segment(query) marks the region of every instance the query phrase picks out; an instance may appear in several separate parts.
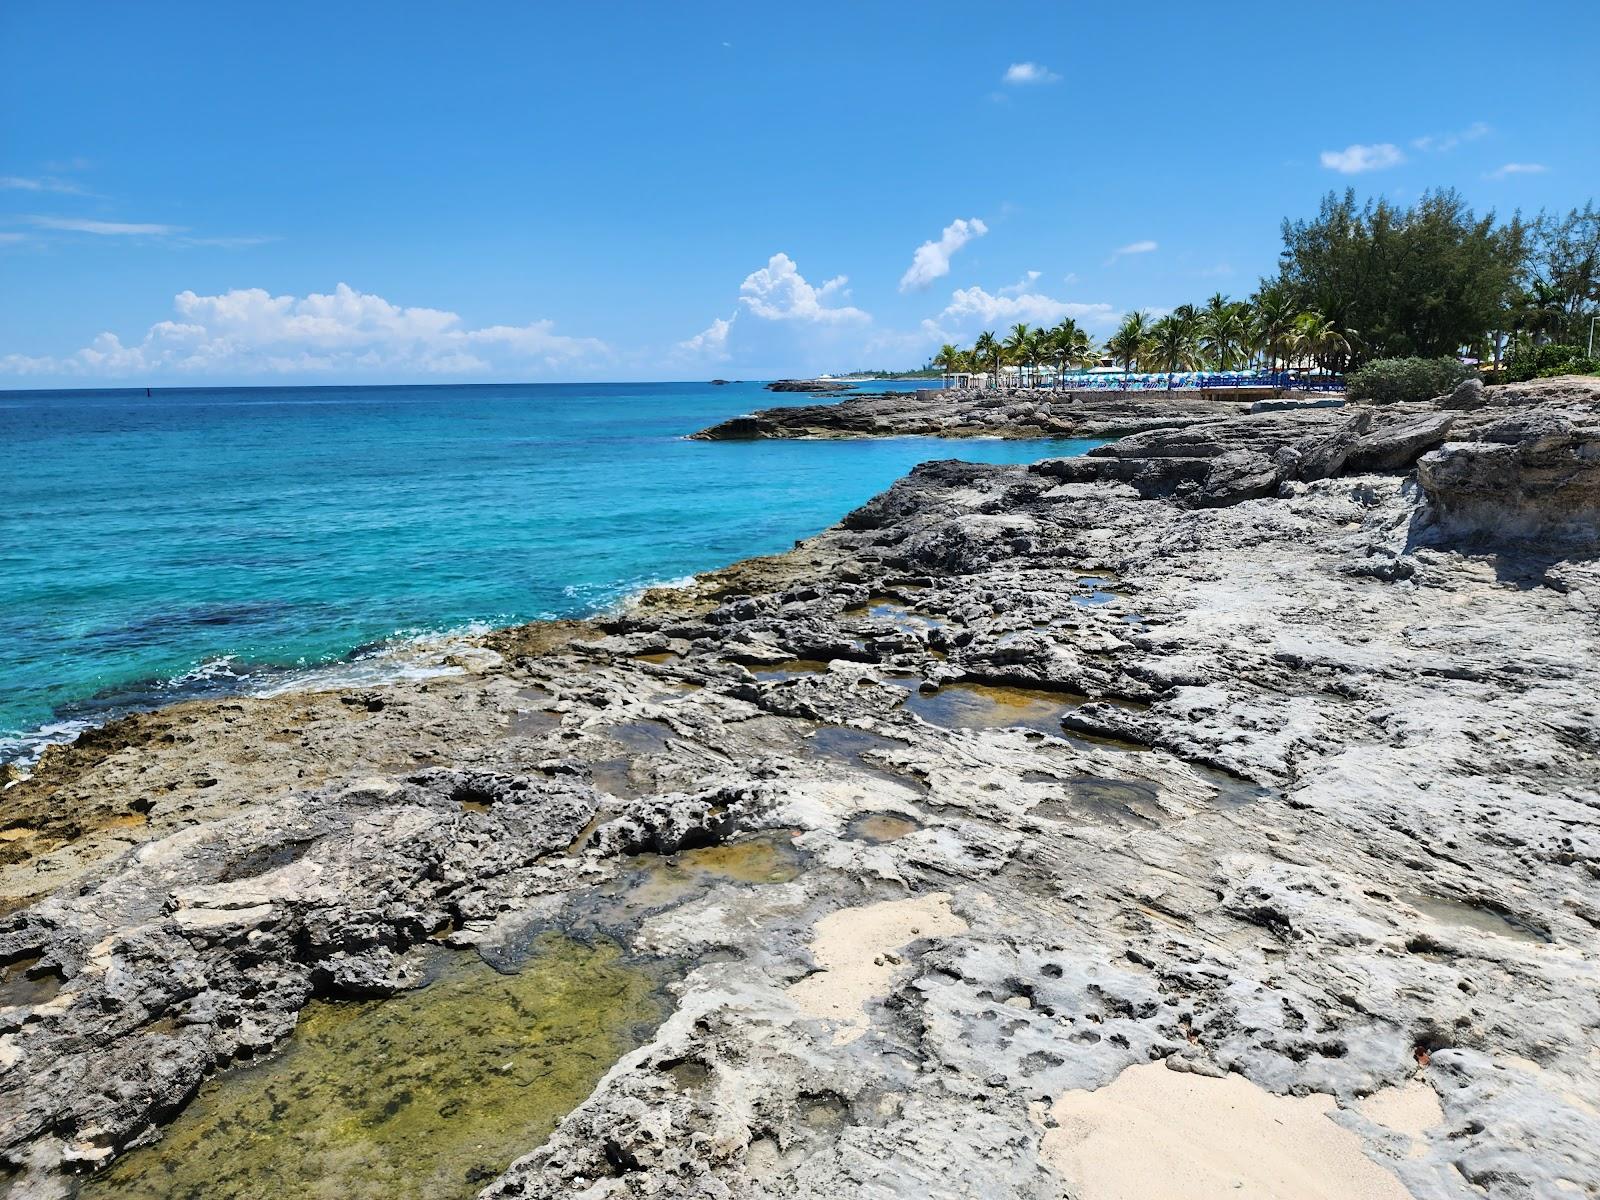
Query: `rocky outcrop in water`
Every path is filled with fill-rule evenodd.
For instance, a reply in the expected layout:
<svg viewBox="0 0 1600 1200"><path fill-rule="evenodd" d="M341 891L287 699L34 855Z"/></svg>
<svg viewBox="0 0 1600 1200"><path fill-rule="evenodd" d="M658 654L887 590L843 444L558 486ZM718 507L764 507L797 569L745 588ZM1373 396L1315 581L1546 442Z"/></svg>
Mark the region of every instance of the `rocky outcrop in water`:
<svg viewBox="0 0 1600 1200"><path fill-rule="evenodd" d="M1108 392L1104 391L1063 392L931 389L918 391L851 395L836 403L769 409L728 420L691 436L702 440L825 439L877 436L908 436L1032 438L1105 438L1216 420L1249 412L1256 407L1291 409L1327 405L1327 399L1284 398L1273 402L1203 397L1193 393Z"/></svg>
<svg viewBox="0 0 1600 1200"><path fill-rule="evenodd" d="M599 620L506 629L460 657L460 675L363 691L189 705L110 726L4 791L0 894L21 907L0 921L0 1142L20 1197L66 1194L77 1175L158 1136L210 1072L236 1073L288 1035L308 1000L402 990L441 944L510 971L540 935L614 939L636 960L670 965L672 1014L607 1069L592 1094L519 1161L437 1187L492 1196L1095 1196L1102 1147L1150 1167L1143 1194L1172 1194L1199 1178L1267 1193L1518 1199L1600 1191L1599 1036L1600 808L1596 557L1579 522L1555 519L1592 492L1594 393L1559 380L1478 405L1240 415L1132 437L1096 456L1013 468L932 462L789 554L742 563ZM1219 1144L1164 1151L1116 1140L1135 1081ZM1271 1147L1284 1128L1306 1137L1302 1175L1273 1175Z"/></svg>
<svg viewBox="0 0 1600 1200"><path fill-rule="evenodd" d="M854 385L833 380L811 379L785 379L766 383L766 390L783 393L815 393L831 395L842 395L852 390Z"/></svg>

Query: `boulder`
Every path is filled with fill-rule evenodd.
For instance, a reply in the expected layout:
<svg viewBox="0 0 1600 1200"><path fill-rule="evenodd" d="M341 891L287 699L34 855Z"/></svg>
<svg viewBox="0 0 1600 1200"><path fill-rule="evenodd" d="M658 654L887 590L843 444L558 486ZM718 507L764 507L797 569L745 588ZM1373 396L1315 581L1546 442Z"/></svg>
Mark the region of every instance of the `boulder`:
<svg viewBox="0 0 1600 1200"><path fill-rule="evenodd" d="M1225 453L1211 460L1209 470L1191 502L1200 507L1213 507L1231 504L1244 500L1260 498L1274 493L1282 480L1282 474L1277 462L1263 454L1249 450L1238 450Z"/></svg>
<svg viewBox="0 0 1600 1200"><path fill-rule="evenodd" d="M1452 532L1468 532L1499 539L1578 545L1600 545L1600 418L1590 413L1532 409L1477 426L1472 441L1448 442L1418 459L1418 478L1437 515L1441 529Z"/></svg>
<svg viewBox="0 0 1600 1200"><path fill-rule="evenodd" d="M1387 423L1357 439L1344 463L1347 470L1358 472L1391 471L1409 469L1421 454L1442 444L1456 418L1452 411L1423 415L1396 423Z"/></svg>
<svg viewBox="0 0 1600 1200"><path fill-rule="evenodd" d="M1487 403L1485 387L1481 378L1473 376L1461 382L1449 396L1440 398L1438 402L1441 408L1459 410L1473 410L1481 408Z"/></svg>

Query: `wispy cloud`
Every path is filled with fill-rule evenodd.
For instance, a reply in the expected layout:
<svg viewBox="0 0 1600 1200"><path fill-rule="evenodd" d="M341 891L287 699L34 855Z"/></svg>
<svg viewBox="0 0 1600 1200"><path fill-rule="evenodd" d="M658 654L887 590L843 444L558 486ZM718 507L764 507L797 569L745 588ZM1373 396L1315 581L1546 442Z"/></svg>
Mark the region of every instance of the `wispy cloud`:
<svg viewBox="0 0 1600 1200"><path fill-rule="evenodd" d="M1353 144L1342 150L1326 150L1320 153L1322 167L1346 174L1357 174L1394 167L1408 161L1405 152L1394 142ZM1445 154L1464 144L1480 140L1494 132L1487 122L1478 121L1456 131L1412 138L1408 144L1413 151L1424 154Z"/></svg>
<svg viewBox="0 0 1600 1200"><path fill-rule="evenodd" d="M1106 265L1111 265L1121 258L1128 256L1145 254L1154 252L1160 248L1155 240L1141 240L1120 247L1114 251L1106 261Z"/></svg>
<svg viewBox="0 0 1600 1200"><path fill-rule="evenodd" d="M80 195L85 194L84 189L70 181L52 177L36 177L0 176L0 190L15 190L42 193L52 193Z"/></svg>
<svg viewBox="0 0 1600 1200"><path fill-rule="evenodd" d="M195 236L181 236L175 239L176 243L184 246L230 248L247 248L271 243L280 240L276 237L268 235L216 236Z"/></svg>
<svg viewBox="0 0 1600 1200"><path fill-rule="evenodd" d="M1041 275L1041 271L1029 269L1016 283L999 288L996 293L1001 296L1026 294L1034 287Z"/></svg>
<svg viewBox="0 0 1600 1200"><path fill-rule="evenodd" d="M954 220L945 227L937 241L929 240L920 245L914 253L912 263L899 281L899 290L903 292L926 289L934 280L949 274L951 257L970 241L987 233L989 229L980 218Z"/></svg>
<svg viewBox="0 0 1600 1200"><path fill-rule="evenodd" d="M1488 173L1487 177L1493 179L1501 179L1516 175L1545 174L1549 169L1545 164L1537 163L1510 162Z"/></svg>
<svg viewBox="0 0 1600 1200"><path fill-rule="evenodd" d="M98 237L132 237L158 239L177 247L203 247L233 249L254 247L280 240L270 235L209 235L188 233L187 227L163 223L109 221L105 220L44 215L29 215L19 218L37 229L51 233L83 234Z"/></svg>
<svg viewBox="0 0 1600 1200"><path fill-rule="evenodd" d="M1320 156L1321 166L1345 174L1355 174L1392 167L1405 161L1405 154L1393 143L1353 144L1340 151L1323 151Z"/></svg>
<svg viewBox="0 0 1600 1200"><path fill-rule="evenodd" d="M340 283L332 293L274 296L259 287L203 296L187 290L174 297L175 320L158 321L137 343L125 346L115 333L103 332L78 351L63 357L0 356L0 374L138 379L154 375L354 375L388 373L482 374L493 370L560 369L610 352L601 340L556 334L550 321L468 328L454 312L421 307L404 307Z"/></svg>
<svg viewBox="0 0 1600 1200"><path fill-rule="evenodd" d="M22 219L39 228L53 231L82 233L100 236L166 236L184 232L185 227L165 224L116 222L90 219L44 216L27 216Z"/></svg>
<svg viewBox="0 0 1600 1200"><path fill-rule="evenodd" d="M1412 147L1422 152L1447 153L1463 143L1479 140L1492 132L1492 127L1484 122L1478 121L1459 131L1435 135L1427 135L1413 139L1411 143Z"/></svg>
<svg viewBox="0 0 1600 1200"><path fill-rule="evenodd" d="M1004 73L1002 82L1008 85L1017 86L1039 85L1058 82L1061 76L1037 63L1029 61L1011 64Z"/></svg>

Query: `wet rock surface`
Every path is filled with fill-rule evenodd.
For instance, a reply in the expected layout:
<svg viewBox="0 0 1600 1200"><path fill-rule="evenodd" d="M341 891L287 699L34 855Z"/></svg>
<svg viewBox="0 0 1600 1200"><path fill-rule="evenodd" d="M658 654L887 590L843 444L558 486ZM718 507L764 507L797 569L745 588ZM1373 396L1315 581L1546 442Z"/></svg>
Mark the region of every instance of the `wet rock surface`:
<svg viewBox="0 0 1600 1200"><path fill-rule="evenodd" d="M455 676L371 690L382 706L333 694L188 705L105 728L1 793L0 895L17 908L0 919L0 1137L16 1196L70 1195L87 1173L134 1161L202 1090L295 1050L295 1025L341 1005L416 998L442 945L512 973L545 938L614 952L662 979L660 1023L603 1051L593 1089L464 1186L494 1196L1092 1196L1099 1097L1131 1067L1183 1072L1195 1086L1138 1085L1140 1121L1173 1097L1247 1090L1239 1109L1331 1124L1365 1164L1415 1197L1538 1197L1600 1193L1600 769L1599 560L1570 522L1463 523L1450 497L1419 484L1415 462L1459 444L1512 446L1524 475L1473 495L1524 514L1565 503L1547 484L1548 421L1586 428L1594 402L1568 390L1499 405L1491 388L1482 406L1250 415L1122 442L1090 469L930 463L790 554L738 564L598 621L527 626L491 635ZM1564 489L1594 466L1574 450Z"/></svg>

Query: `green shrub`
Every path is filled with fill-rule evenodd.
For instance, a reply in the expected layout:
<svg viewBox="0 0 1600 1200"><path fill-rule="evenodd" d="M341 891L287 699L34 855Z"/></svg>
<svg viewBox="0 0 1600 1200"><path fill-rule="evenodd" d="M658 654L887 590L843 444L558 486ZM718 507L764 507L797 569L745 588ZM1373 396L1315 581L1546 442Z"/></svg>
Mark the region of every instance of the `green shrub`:
<svg viewBox="0 0 1600 1200"><path fill-rule="evenodd" d="M1421 401L1450 393L1464 380L1474 374L1473 369L1452 358L1425 359L1419 358L1378 359L1349 374L1347 381L1347 395L1349 399L1387 403Z"/></svg>
<svg viewBox="0 0 1600 1200"><path fill-rule="evenodd" d="M1600 361L1586 356L1581 347L1554 343L1535 346L1525 344L1514 347L1502 364L1501 378L1507 382L1521 382L1536 378L1546 378L1568 374L1600 374Z"/></svg>

